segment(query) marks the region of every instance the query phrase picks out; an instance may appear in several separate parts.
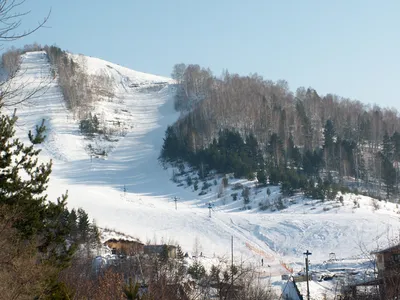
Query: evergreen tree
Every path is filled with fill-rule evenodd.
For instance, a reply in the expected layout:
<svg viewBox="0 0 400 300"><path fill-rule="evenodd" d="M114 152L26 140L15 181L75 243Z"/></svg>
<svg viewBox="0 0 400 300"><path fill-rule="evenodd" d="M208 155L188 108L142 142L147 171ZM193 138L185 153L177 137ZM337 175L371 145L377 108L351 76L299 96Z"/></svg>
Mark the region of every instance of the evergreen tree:
<svg viewBox="0 0 400 300"><path fill-rule="evenodd" d="M164 141L161 152L160 156L160 160L161 159L165 161L173 161L180 157L181 155L180 146L180 142L176 133L173 127L169 125L166 131Z"/></svg>
<svg viewBox="0 0 400 300"><path fill-rule="evenodd" d="M382 174L382 179L385 185L386 189L386 197L389 198L395 192L396 178L396 170L393 165L394 149L392 141L389 136L386 132L383 138L382 149L380 154L381 158Z"/></svg>
<svg viewBox="0 0 400 300"><path fill-rule="evenodd" d="M80 238L81 242L85 242L89 240L90 228L90 223L88 214L81 208L79 208L77 212L78 221L77 225L80 236Z"/></svg>
<svg viewBox="0 0 400 300"><path fill-rule="evenodd" d="M188 269L188 273L193 279L198 280L202 279L206 274L206 271L203 265L197 260L195 260L195 261Z"/></svg>
<svg viewBox="0 0 400 300"><path fill-rule="evenodd" d="M184 254L180 245L178 245L177 248L176 252L176 256L178 260L183 260L184 258Z"/></svg>
<svg viewBox="0 0 400 300"><path fill-rule="evenodd" d="M266 184L267 177L265 171L262 169L260 169L257 173L257 180L259 185L261 186L265 186Z"/></svg>
<svg viewBox="0 0 400 300"><path fill-rule="evenodd" d="M302 156L299 149L294 143L293 135L291 133L290 135L287 142L286 156L287 162L287 167L292 168L300 169L302 165Z"/></svg>
<svg viewBox="0 0 400 300"><path fill-rule="evenodd" d="M394 152L395 149L391 139L386 131L383 137L382 148L381 154L385 157L390 161L392 161L393 160Z"/></svg>
<svg viewBox="0 0 400 300"><path fill-rule="evenodd" d="M45 269L47 265L52 271L40 277L40 293L42 299L54 299L53 295L63 295L70 294L57 279L57 274L68 265L76 249L75 245L70 245L67 240L70 236L69 215L66 205L66 194L54 202L47 201L46 189L51 171L51 162L39 164L38 159L40 151L35 146L44 140L45 127L43 120L40 126L36 126L36 134L29 132L28 136L32 144L28 146L24 145L19 139L14 138L15 132L14 127L17 120L15 113L11 116L2 115L0 106L0 206L18 217L9 224L15 232L14 236L8 247L34 246L30 254L38 257L36 264L38 270ZM25 255L23 251L17 251L12 261L18 261L20 255ZM0 238L3 238L4 232L0 232ZM32 291L32 298L38 292ZM0 212L0 220L4 217ZM19 269L13 268L14 272Z"/></svg>
<svg viewBox="0 0 400 300"><path fill-rule="evenodd" d="M396 192L399 193L399 184L400 176L399 172L400 154L400 133L396 131L392 136L391 139L393 144L394 150L393 148L394 154L393 159L394 157L394 162L396 174Z"/></svg>
<svg viewBox="0 0 400 300"><path fill-rule="evenodd" d="M247 158L247 162L250 166L252 172L254 172L259 167L262 162L262 157L259 148L257 140L253 134L249 134L251 135L246 136L245 145L245 149Z"/></svg>
<svg viewBox="0 0 400 300"><path fill-rule="evenodd" d="M400 161L400 133L396 131L392 136L391 139L393 147L393 150L394 160L399 161Z"/></svg>
<svg viewBox="0 0 400 300"><path fill-rule="evenodd" d="M78 217L75 209L72 209L68 215L68 221L70 228L71 239L76 240L78 232L78 224L77 226Z"/></svg>
<svg viewBox="0 0 400 300"><path fill-rule="evenodd" d="M267 155L268 159L267 162L268 168L278 168L280 165L282 161L283 157L283 146L281 141L279 137L275 132L271 136L267 146Z"/></svg>
<svg viewBox="0 0 400 300"><path fill-rule="evenodd" d="M46 205L46 197L45 192L51 171L51 162L46 164L39 164L37 158L40 152L34 145L26 146L18 139L14 138L15 131L14 128L17 118L15 114L11 116L0 115L0 204L4 204L18 209L22 216L15 225L21 234L27 238L31 237L42 230L44 226L42 221L45 213ZM37 128L38 135L34 137L30 133L30 138L32 142L36 143L43 139L44 125ZM23 177L20 175L24 173L28 175Z"/></svg>

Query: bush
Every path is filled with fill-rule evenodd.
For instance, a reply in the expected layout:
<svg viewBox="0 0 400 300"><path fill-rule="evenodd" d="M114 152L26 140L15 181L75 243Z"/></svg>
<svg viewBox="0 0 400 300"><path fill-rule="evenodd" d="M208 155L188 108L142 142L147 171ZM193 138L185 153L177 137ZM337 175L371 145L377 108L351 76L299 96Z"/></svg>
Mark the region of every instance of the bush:
<svg viewBox="0 0 400 300"><path fill-rule="evenodd" d="M278 169L275 168L270 171L269 180L270 184L274 185L278 185L281 180L282 180L281 175L281 173L279 169Z"/></svg>
<svg viewBox="0 0 400 300"><path fill-rule="evenodd" d="M206 275L206 271L204 267L200 262L196 261L188 268L188 273L193 279L198 280L202 279Z"/></svg>
<svg viewBox="0 0 400 300"><path fill-rule="evenodd" d="M185 173L185 167L183 163L180 163L178 166L179 171L180 175L184 175Z"/></svg>
<svg viewBox="0 0 400 300"><path fill-rule="evenodd" d="M380 209L380 206L378 200L374 199L371 200L372 203L371 203L373 207L374 212L375 211Z"/></svg>
<svg viewBox="0 0 400 300"><path fill-rule="evenodd" d="M202 190L204 191L211 187L211 183L210 185L207 181L204 181L202 186Z"/></svg>
<svg viewBox="0 0 400 300"><path fill-rule="evenodd" d="M271 205L268 199L266 199L264 203L262 202L259 203L260 210L264 211L272 207L271 206Z"/></svg>
<svg viewBox="0 0 400 300"><path fill-rule="evenodd" d="M329 200L335 200L338 193L338 187L335 185L331 185L328 189L326 193L326 198Z"/></svg>
<svg viewBox="0 0 400 300"><path fill-rule="evenodd" d="M281 193L285 196L293 196L295 191L293 187L289 181L286 180L282 182L281 187Z"/></svg>
<svg viewBox="0 0 400 300"><path fill-rule="evenodd" d="M276 202L275 205L277 210L282 210L286 208L287 208L283 201L283 198L281 197L279 197Z"/></svg>
<svg viewBox="0 0 400 300"><path fill-rule="evenodd" d="M254 173L255 172L248 172L248 175L247 173L246 177L249 181L253 181L256 177Z"/></svg>
<svg viewBox="0 0 400 300"><path fill-rule="evenodd" d="M92 135L95 133L102 133L99 129L99 121L96 115L92 115L90 112L86 117L86 118L81 120L80 123L80 129L83 134Z"/></svg>
<svg viewBox="0 0 400 300"><path fill-rule="evenodd" d="M187 185L190 186L194 183L193 182L192 179L190 175L189 174L186 178Z"/></svg>
<svg viewBox="0 0 400 300"><path fill-rule="evenodd" d="M193 186L195 191L199 190L198 189L198 181L197 178L194 182Z"/></svg>
<svg viewBox="0 0 400 300"><path fill-rule="evenodd" d="M233 193L231 194L233 201L235 201L237 200L238 193Z"/></svg>
<svg viewBox="0 0 400 300"><path fill-rule="evenodd" d="M259 185L261 186L265 186L266 184L267 178L266 174L264 170L261 170L257 172L257 180Z"/></svg>
<svg viewBox="0 0 400 300"><path fill-rule="evenodd" d="M236 183L232 189L233 190L238 190L243 189L243 185L240 183Z"/></svg>
<svg viewBox="0 0 400 300"><path fill-rule="evenodd" d="M349 188L345 186L341 186L340 188L340 192L343 194L350 193L351 192Z"/></svg>

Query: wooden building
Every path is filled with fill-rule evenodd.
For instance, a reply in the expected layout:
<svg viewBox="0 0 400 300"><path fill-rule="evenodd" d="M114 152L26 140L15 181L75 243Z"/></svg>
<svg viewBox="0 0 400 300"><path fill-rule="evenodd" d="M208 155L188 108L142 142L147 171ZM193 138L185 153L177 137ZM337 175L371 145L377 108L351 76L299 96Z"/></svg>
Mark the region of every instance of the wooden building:
<svg viewBox="0 0 400 300"><path fill-rule="evenodd" d="M144 251L144 244L138 241L122 239L108 239L104 244L110 248L112 250L113 254L131 256L139 253L143 253Z"/></svg>
<svg viewBox="0 0 400 300"><path fill-rule="evenodd" d="M381 296L385 297L385 299L399 299L400 295L400 244L378 251L372 252L376 258L377 278L380 282L379 288L380 290Z"/></svg>
<svg viewBox="0 0 400 300"><path fill-rule="evenodd" d="M369 299L386 299L384 300L400 299L400 244L377 251L372 252L371 254L375 255L376 261L376 278L363 282L349 286L348 293L351 294L352 299L364 299L367 295ZM367 293L363 296L360 291L367 289Z"/></svg>

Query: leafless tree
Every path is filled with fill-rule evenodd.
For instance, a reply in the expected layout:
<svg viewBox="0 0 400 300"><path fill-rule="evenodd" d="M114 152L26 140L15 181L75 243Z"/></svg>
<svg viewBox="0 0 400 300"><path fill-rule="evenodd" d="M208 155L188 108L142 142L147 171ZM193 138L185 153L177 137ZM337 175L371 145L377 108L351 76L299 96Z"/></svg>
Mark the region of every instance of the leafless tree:
<svg viewBox="0 0 400 300"><path fill-rule="evenodd" d="M19 58L16 52L5 56L3 62L10 73L8 74L8 78L0 83L0 107L13 107L18 104L34 98L43 93L48 83L44 82L34 89L28 92L24 89L29 85L29 82L20 82L16 83L16 78L18 75ZM5 44L25 37L42 28L49 18L51 11L51 9L45 18L37 24L33 29L21 30L22 22L23 18L30 12L21 12L17 10L27 1L23 0L1 0L0 5L0 47L4 48ZM13 66L14 62L17 64Z"/></svg>
<svg viewBox="0 0 400 300"><path fill-rule="evenodd" d="M33 294L39 295L46 289L45 281L58 272L57 269L48 264L38 264L37 248L37 242L35 239L27 240L20 240L17 230L13 227L15 222L19 219L18 213L5 206L0 206L0 294L2 298L11 300L18 299L31 299Z"/></svg>

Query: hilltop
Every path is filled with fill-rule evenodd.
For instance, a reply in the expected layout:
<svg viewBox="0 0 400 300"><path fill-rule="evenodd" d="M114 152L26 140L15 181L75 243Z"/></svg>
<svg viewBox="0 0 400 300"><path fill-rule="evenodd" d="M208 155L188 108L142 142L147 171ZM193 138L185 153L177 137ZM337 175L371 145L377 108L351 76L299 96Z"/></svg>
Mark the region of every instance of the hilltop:
<svg viewBox="0 0 400 300"><path fill-rule="evenodd" d="M209 265L212 258L230 256L230 242L233 235L235 261L245 261L259 265L262 257L266 266L258 270L262 273L277 276L287 273L286 266L299 270L303 265L303 252L308 249L313 252L312 260L316 264L328 260L329 254L334 252L337 258L357 260L365 257L364 249L371 250L386 244L396 235L399 229L398 207L393 203L383 201L379 202L369 197L351 194L338 194L337 199L323 202L317 199L313 200L299 193L283 198L278 185L259 187L255 179L241 179L232 177L224 174L211 173L203 179L199 178L199 172L186 163L181 166L162 165L158 159L162 148L165 131L179 119L180 113L175 110L175 97L178 89L177 82L171 79L138 72L95 58L79 55L67 54L83 75L102 75L112 87L112 93L106 95L99 92L79 113L66 99L53 65L45 51L23 53L19 70L12 84L16 86L24 82L24 94L44 86L29 102L17 106L18 123L17 136L27 142L26 132L32 129L44 119L47 130L41 157L43 161L53 160L53 171L48 190L49 198L53 200L65 191L69 192L68 204L72 207L83 207L100 227L114 229L135 237L143 241L179 243L185 251L192 252L196 239L205 257L204 264ZM82 131L82 122L90 114L97 117L102 130L88 134ZM248 186L248 203L244 203L246 197L240 193ZM211 219L209 215L208 203L212 203ZM198 190L193 187L197 176ZM179 199L175 210L174 197ZM193 180L192 185L187 182L188 176ZM237 193L237 199L233 200L233 193ZM268 207L264 210L258 209L263 205ZM198 195L202 189L205 193Z"/></svg>

